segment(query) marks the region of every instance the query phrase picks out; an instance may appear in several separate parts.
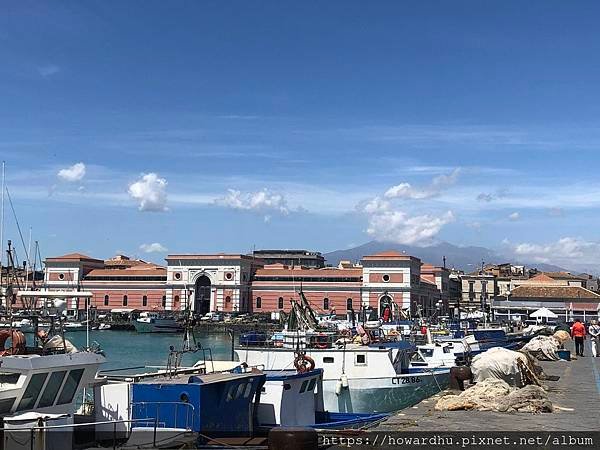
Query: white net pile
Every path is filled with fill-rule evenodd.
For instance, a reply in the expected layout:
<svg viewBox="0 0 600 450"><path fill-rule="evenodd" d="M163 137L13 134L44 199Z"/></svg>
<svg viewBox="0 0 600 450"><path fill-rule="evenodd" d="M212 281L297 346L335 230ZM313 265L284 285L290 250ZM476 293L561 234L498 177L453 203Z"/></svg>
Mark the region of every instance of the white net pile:
<svg viewBox="0 0 600 450"><path fill-rule="evenodd" d="M495 378L488 378L464 391L459 395L448 395L441 397L435 405L435 409L439 411L472 410L507 412L526 412L530 413L553 412L553 407L544 389L536 385L529 385L519 389L511 387L505 381Z"/></svg>

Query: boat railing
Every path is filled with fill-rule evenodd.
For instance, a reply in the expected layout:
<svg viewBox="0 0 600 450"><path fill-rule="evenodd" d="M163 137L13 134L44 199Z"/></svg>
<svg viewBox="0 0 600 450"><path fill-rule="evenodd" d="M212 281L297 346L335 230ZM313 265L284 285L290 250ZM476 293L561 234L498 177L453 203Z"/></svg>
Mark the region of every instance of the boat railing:
<svg viewBox="0 0 600 450"><path fill-rule="evenodd" d="M211 372L214 372L214 366L212 352L212 348L205 348L199 345L194 348L179 350L175 350L173 346L171 347L167 362L166 373L171 376L175 376L181 367L182 359L184 354L193 353L202 353L202 358L195 363L193 367L196 370L203 370L206 374L208 364L210 364Z"/></svg>
<svg viewBox="0 0 600 450"><path fill-rule="evenodd" d="M133 414L137 413L142 416L151 417L145 425L149 427L152 423L165 425L160 420L161 411L163 416L163 420L168 418L175 421L172 425L173 428L179 428L189 430L193 429L195 415L194 413L195 409L193 404L184 401L178 402L164 402L155 401L151 402L132 402L131 405ZM182 408L182 419L180 419L180 408ZM177 420L183 420L184 424L179 423L180 427ZM154 411L155 415L151 416L151 411Z"/></svg>
<svg viewBox="0 0 600 450"><path fill-rule="evenodd" d="M214 373L214 365L212 353L212 348L201 348L197 351L202 353L202 359L199 359L194 365L194 367L199 368L203 368L206 374L208 373L207 368L207 364L210 364L210 371Z"/></svg>
<svg viewBox="0 0 600 450"><path fill-rule="evenodd" d="M117 449L117 442L123 440L119 436L123 436L123 430L116 426L129 424L133 428L133 424L151 424L152 434L152 446L156 447L159 442L158 438L158 432L161 428L165 428L165 423L158 420L158 416L154 417L149 417L126 420L123 419L119 420L99 421L89 422L54 425L40 425L25 429L13 429L5 430L5 433L11 433L25 431L29 430L30 436L30 449L38 448L37 439L43 445L48 442L44 432L53 430L60 431L81 428L97 427L99 425L112 425L112 431L100 431L104 437L108 435L105 433L110 433L110 439L101 439L104 441L112 440L112 447ZM186 428L187 432L192 429Z"/></svg>

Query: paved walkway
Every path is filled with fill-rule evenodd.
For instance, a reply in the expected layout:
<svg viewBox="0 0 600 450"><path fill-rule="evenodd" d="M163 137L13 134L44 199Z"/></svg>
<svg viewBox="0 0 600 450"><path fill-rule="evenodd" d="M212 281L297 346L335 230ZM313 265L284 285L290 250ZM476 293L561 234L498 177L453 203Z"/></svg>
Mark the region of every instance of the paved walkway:
<svg viewBox="0 0 600 450"><path fill-rule="evenodd" d="M583 431L600 430L600 358L591 357L590 341L586 341L586 356L569 362L564 361L540 362L547 375L557 375L561 377L557 382L548 381L544 382L549 389L549 397L557 411L553 413L538 414L516 413L501 413L489 411L435 411L434 406L438 398L432 397L411 408L403 410L379 425L375 430L380 431L539 431ZM571 349L573 355L575 350Z"/></svg>

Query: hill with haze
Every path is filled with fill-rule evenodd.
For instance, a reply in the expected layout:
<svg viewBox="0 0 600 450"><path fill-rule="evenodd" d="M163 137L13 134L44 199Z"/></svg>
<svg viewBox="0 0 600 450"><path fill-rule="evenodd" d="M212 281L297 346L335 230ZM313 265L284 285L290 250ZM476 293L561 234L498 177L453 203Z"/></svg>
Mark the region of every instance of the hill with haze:
<svg viewBox="0 0 600 450"><path fill-rule="evenodd" d="M514 261L488 248L475 246L459 246L446 242L442 242L432 246L422 247L404 245L388 242L371 241L357 247L334 251L324 254L328 265L336 265L342 260L359 261L364 255L370 255L389 250L393 250L420 258L423 262L441 266L443 262L443 257L446 256L446 267L459 269L469 273L481 266L482 262L495 264L508 262L529 267L535 267L543 271L564 271L565 269L551 264L531 263L520 261Z"/></svg>

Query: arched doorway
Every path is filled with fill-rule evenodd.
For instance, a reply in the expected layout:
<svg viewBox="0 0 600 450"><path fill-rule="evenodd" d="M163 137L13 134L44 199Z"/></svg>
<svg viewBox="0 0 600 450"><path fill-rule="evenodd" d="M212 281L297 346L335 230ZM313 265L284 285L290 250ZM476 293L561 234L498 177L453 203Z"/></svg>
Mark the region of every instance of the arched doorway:
<svg viewBox="0 0 600 450"><path fill-rule="evenodd" d="M379 317L382 318L386 317L388 322L393 317L393 311L392 298L388 295L383 295L379 301Z"/></svg>
<svg viewBox="0 0 600 450"><path fill-rule="evenodd" d="M204 315L210 311L211 295L211 281L205 274L197 279L195 285L195 289L194 310L196 314L200 315Z"/></svg>

